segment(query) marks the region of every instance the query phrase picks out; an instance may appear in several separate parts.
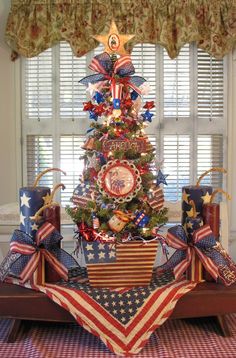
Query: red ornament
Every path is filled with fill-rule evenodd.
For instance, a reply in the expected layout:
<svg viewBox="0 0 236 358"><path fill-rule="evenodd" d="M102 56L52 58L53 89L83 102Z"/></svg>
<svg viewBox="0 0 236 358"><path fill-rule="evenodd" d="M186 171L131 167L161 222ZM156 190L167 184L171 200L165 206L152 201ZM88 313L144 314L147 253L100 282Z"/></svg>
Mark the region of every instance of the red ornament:
<svg viewBox="0 0 236 358"><path fill-rule="evenodd" d="M100 104L98 105L94 105L93 109L94 113L98 116L101 116L105 111L104 104Z"/></svg>
<svg viewBox="0 0 236 358"><path fill-rule="evenodd" d="M133 105L133 101L129 98L123 101L123 106L121 106L125 108L129 108Z"/></svg>
<svg viewBox="0 0 236 358"><path fill-rule="evenodd" d="M154 102L155 101L147 101L143 107L144 108L149 110L155 107Z"/></svg>
<svg viewBox="0 0 236 358"><path fill-rule="evenodd" d="M91 111L94 107L94 106L91 101L87 102L84 102L83 105L83 110L86 111Z"/></svg>

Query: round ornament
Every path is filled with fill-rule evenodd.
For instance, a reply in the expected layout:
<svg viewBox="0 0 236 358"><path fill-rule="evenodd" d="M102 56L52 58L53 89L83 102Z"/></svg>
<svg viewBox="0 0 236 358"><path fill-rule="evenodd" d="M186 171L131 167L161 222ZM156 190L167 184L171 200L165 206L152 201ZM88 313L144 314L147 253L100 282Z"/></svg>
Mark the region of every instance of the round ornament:
<svg viewBox="0 0 236 358"><path fill-rule="evenodd" d="M110 160L107 164L103 166L98 174L98 184L100 192L104 195L110 198L114 199L115 202L121 203L130 201L136 196L138 192L141 188L141 179L140 174L138 170L135 165L127 160L120 160Z"/></svg>

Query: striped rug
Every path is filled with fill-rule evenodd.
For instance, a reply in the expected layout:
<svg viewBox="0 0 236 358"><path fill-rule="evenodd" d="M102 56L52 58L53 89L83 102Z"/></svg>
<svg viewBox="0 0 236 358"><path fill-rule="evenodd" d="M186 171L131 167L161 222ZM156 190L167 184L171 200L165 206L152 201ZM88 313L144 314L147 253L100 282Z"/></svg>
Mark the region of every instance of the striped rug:
<svg viewBox="0 0 236 358"><path fill-rule="evenodd" d="M236 357L236 315L228 315L227 320L232 333L232 337L224 338L219 335L218 327L213 318L196 319L186 320L169 320L165 324L152 334L147 344L141 352L134 357L140 358L209 358L232 358ZM4 340L9 323L7 320L0 321L0 358L110 358L118 356L110 352L106 346L96 337L85 330L76 324L32 323L27 332L20 336L15 343L6 344Z"/></svg>

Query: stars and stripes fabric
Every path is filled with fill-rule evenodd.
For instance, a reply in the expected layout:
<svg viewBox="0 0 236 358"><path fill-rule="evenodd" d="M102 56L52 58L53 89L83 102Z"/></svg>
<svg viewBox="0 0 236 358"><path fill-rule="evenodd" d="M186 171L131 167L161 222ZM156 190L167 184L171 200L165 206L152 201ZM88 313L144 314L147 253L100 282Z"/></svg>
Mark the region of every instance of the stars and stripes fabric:
<svg viewBox="0 0 236 358"><path fill-rule="evenodd" d="M145 244L141 241L130 241L125 243L111 244L101 244L103 243L94 242L84 243L84 247L87 258L87 267L90 284L95 287L122 287L145 286L149 285L151 280L153 268L156 256L158 243L155 240ZM98 258L100 254L100 260Z"/></svg>
<svg viewBox="0 0 236 358"><path fill-rule="evenodd" d="M164 196L163 189L159 186L153 185L151 188L150 192L149 190L147 201L150 206L155 210L159 211L163 207L164 203Z"/></svg>
<svg viewBox="0 0 236 358"><path fill-rule="evenodd" d="M36 237L36 242L27 234L19 230L15 230L11 239L10 246L10 251L13 255L20 254L20 256L10 265L8 273L20 278L23 283L31 279L38 268L43 256L45 259L53 269L58 273L60 277L67 281L68 277L68 268L78 263L73 258L73 257L60 248L58 244L62 237L52 224L48 223L45 223L38 229Z"/></svg>
<svg viewBox="0 0 236 358"><path fill-rule="evenodd" d="M178 300L185 294L194 288L196 284L185 280L168 282L154 283L148 287L131 288L130 290L125 290L121 288L115 290L91 288L89 285L74 283L46 284L45 286L26 286L45 293L53 301L71 313L78 323L88 331L101 339L111 352L120 356L124 356L133 355L139 353L148 341L152 333L168 319L172 312Z"/></svg>
<svg viewBox="0 0 236 358"><path fill-rule="evenodd" d="M216 281L219 277L224 284L228 286L236 282L236 265L225 251L226 250L219 250L218 246L211 229L209 225L205 225L194 232L192 241L188 242L186 233L184 229L180 224L176 226L168 229L166 240L168 245L177 250L166 263L160 267L160 270L168 270L172 267L176 279L182 276L190 266L192 272L195 271L194 263L196 262L195 255L199 258L202 264L205 268ZM196 277L197 275L197 266L196 268Z"/></svg>
<svg viewBox="0 0 236 358"><path fill-rule="evenodd" d="M79 183L77 187L75 189L72 196L71 201L77 206L83 207L87 207L88 202L94 200L94 195L96 191L95 185L90 182L91 181L86 180L86 181Z"/></svg>

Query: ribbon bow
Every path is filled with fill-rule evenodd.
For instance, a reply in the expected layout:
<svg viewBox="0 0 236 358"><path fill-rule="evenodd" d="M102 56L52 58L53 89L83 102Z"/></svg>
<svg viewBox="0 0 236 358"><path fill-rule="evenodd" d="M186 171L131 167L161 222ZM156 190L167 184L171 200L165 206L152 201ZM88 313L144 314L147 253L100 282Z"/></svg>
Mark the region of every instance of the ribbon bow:
<svg viewBox="0 0 236 358"><path fill-rule="evenodd" d="M216 281L219 275L218 269L219 261L220 257L214 257L210 258L208 255L208 251L210 252L214 247L216 245L216 241L209 225L205 225L200 228L194 232L193 237L193 242L188 244L186 234L184 228L179 225L169 229L166 238L167 244L177 250L172 256L169 261L169 266L174 266L173 271L177 280L184 273L191 263L193 255L197 255L205 268L211 275Z"/></svg>
<svg viewBox="0 0 236 358"><path fill-rule="evenodd" d="M68 268L76 264L76 262L70 255L60 248L58 244L62 237L52 224L48 223L44 223L38 230L36 236L36 242L34 242L30 236L24 232L19 230L14 231L10 244L10 253L18 253L22 255L19 258L10 268L11 272L19 276L23 283L30 279L30 278L36 270L42 254L46 260L64 280L68 280Z"/></svg>
<svg viewBox="0 0 236 358"><path fill-rule="evenodd" d="M80 80L79 82L87 86L91 83L97 83L95 82L110 80L112 89L116 83L126 84L134 90L139 94L141 94L141 90L138 87L143 84L146 80L142 77L138 76L132 76L135 72L134 67L131 61L130 55L121 56L114 64L108 53L104 52L104 53L98 55L93 58L89 67L89 68L98 73L93 75L87 76Z"/></svg>

